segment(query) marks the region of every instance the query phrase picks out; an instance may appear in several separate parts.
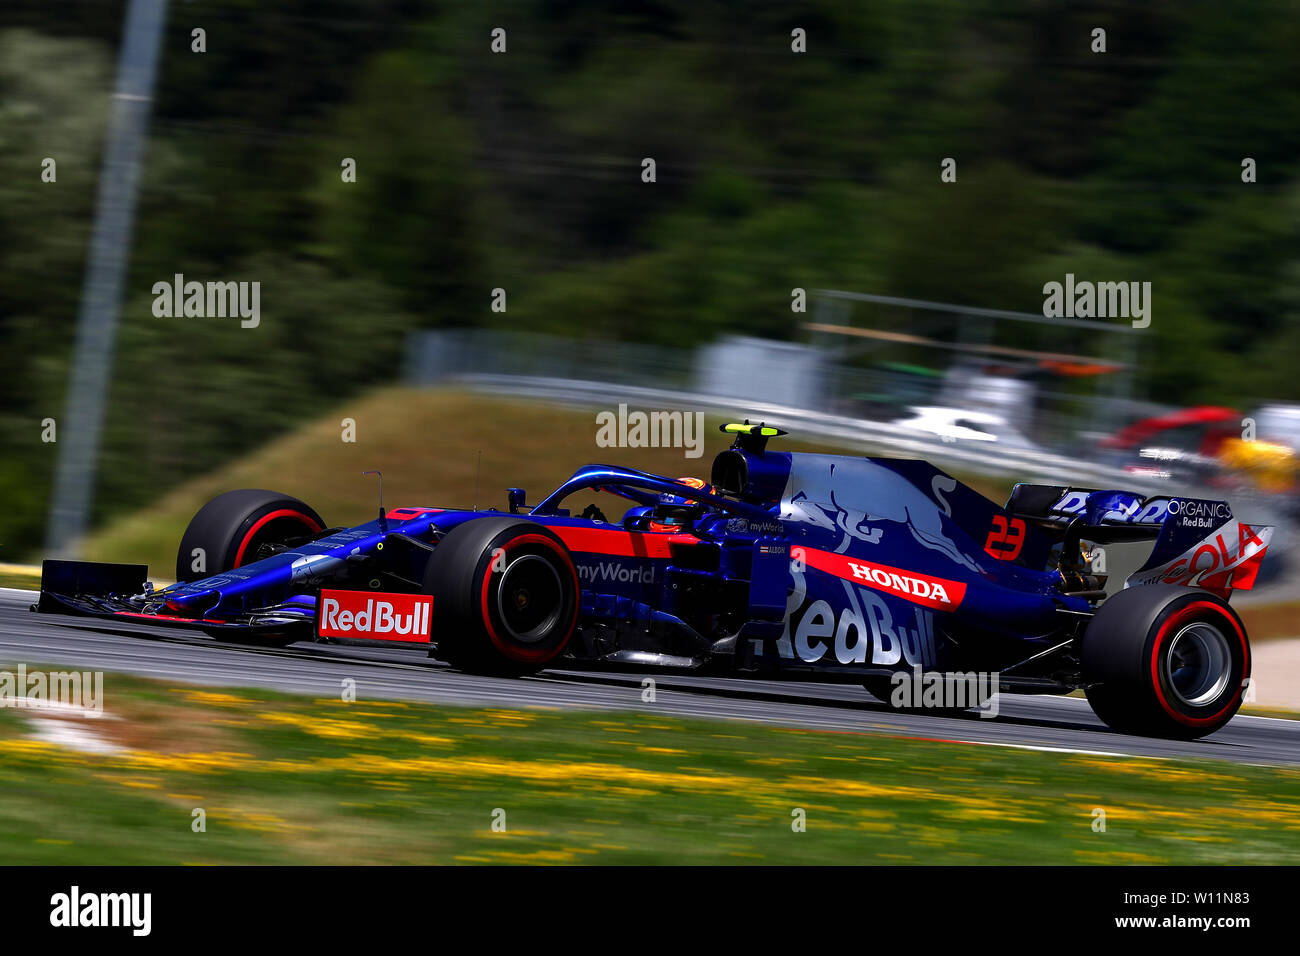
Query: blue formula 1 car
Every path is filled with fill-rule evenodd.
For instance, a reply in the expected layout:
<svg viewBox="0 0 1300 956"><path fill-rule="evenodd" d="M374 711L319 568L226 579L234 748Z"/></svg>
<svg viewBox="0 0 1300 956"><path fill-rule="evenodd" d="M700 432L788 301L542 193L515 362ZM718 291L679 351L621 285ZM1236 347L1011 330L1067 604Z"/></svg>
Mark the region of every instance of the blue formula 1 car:
<svg viewBox="0 0 1300 956"><path fill-rule="evenodd" d="M715 458L710 479L676 479L608 465L587 465L533 507L512 487L506 512L409 507L385 511L356 528L331 528L304 502L266 490L237 490L218 496L197 512L179 544L176 584L155 591L143 566L46 561L38 611L198 628L221 640L277 645L299 641L394 641L413 644L467 672L523 675L547 667L614 667L859 683L884 700L906 675L992 673L1001 692L1064 694L1082 687L1100 718L1120 731L1183 738L1201 737L1224 725L1239 708L1252 666L1247 636L1227 597L1252 585L1273 529L1240 523L1225 502L1020 483L1001 507L924 461L789 453L767 448L780 429L747 423L724 426L735 442ZM1149 560L1111 597L1083 557L1087 544L1153 540ZM601 491L631 503L620 519L611 521L592 503L575 516L567 505Z"/></svg>

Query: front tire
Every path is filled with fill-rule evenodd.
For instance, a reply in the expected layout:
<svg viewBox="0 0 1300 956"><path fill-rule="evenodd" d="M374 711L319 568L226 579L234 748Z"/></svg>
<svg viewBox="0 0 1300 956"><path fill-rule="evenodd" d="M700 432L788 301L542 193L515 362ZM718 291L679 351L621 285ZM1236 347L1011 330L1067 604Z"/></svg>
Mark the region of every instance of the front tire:
<svg viewBox="0 0 1300 956"><path fill-rule="evenodd" d="M1091 621L1084 636L1081 659L1087 697L1095 713L1112 729L1124 733L1178 739L1197 739L1225 726L1239 709L1250 672L1250 649L1243 624L1225 600L1207 591L1175 585L1153 584L1124 589L1107 600Z"/></svg>
<svg viewBox="0 0 1300 956"><path fill-rule="evenodd" d="M241 489L224 493L212 499L195 514L182 537L177 556L176 577L177 582L189 582L218 574L253 562L262 543L275 544L321 531L325 526L320 516L301 500L276 492L259 489Z"/></svg>
<svg viewBox="0 0 1300 956"><path fill-rule="evenodd" d="M194 516L182 537L177 556L176 575L177 582L190 582L222 573L252 562L263 544L281 544L294 538L312 535L324 529L325 523L314 510L298 499L276 492L259 489L240 489L219 495L208 502ZM205 632L215 639L227 643L266 647L282 647L310 637L298 634L239 635L213 629Z"/></svg>
<svg viewBox="0 0 1300 956"><path fill-rule="evenodd" d="M433 623L438 639L434 656L470 673L516 676L536 672L562 654L576 629L580 590L576 568L566 546L553 532L539 524L502 516L473 519L451 530L437 545L426 567L424 591L434 596Z"/></svg>

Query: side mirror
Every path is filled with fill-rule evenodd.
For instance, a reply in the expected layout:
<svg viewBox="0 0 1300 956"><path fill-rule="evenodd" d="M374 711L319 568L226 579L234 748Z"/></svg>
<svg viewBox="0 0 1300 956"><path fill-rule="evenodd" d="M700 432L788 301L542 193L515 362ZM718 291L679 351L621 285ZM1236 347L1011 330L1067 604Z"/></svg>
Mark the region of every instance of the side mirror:
<svg viewBox="0 0 1300 956"><path fill-rule="evenodd" d="M508 507L511 513L517 514L521 508L527 508L525 503L526 495L524 488L507 488Z"/></svg>

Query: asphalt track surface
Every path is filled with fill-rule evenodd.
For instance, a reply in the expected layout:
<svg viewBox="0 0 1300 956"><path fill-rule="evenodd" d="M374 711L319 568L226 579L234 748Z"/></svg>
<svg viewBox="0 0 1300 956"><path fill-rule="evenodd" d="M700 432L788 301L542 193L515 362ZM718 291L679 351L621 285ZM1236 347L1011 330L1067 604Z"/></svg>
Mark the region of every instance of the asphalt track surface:
<svg viewBox="0 0 1300 956"><path fill-rule="evenodd" d="M997 718L985 719L972 712L953 717L897 712L854 685L656 675L655 702L642 702L642 674L547 671L533 677L512 679L478 677L456 672L419 651L383 647L299 644L281 650L225 645L196 632L30 613L35 592L0 588L0 665L10 669L20 663L123 673L190 684L251 687L337 698L346 678L355 679L357 697L416 700L452 705L620 710L688 717L736 720L833 732L852 732L1050 750L1160 757L1198 757L1252 764L1300 765L1300 721L1238 715L1226 728L1198 742L1167 741L1116 734L1102 725L1083 699L1002 695ZM111 680L105 690L111 711Z"/></svg>

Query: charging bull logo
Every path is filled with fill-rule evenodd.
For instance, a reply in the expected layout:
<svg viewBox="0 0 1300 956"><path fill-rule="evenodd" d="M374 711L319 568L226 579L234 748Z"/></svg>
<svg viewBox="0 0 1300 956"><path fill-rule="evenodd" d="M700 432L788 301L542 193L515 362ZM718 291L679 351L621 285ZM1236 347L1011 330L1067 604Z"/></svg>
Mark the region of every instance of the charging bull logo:
<svg viewBox="0 0 1300 956"><path fill-rule="evenodd" d="M795 457L782 506L782 518L805 521L819 527L842 534L835 553L844 554L853 540L879 544L888 524L906 527L914 540L928 549L940 552L959 565L975 572L982 570L980 564L961 550L945 529L943 512L938 504L900 474L870 460L844 460L822 455L800 455ZM870 502L869 507L860 506L859 502Z"/></svg>

